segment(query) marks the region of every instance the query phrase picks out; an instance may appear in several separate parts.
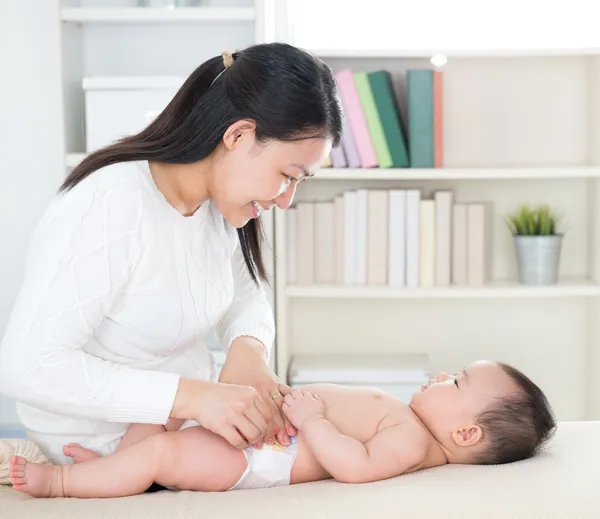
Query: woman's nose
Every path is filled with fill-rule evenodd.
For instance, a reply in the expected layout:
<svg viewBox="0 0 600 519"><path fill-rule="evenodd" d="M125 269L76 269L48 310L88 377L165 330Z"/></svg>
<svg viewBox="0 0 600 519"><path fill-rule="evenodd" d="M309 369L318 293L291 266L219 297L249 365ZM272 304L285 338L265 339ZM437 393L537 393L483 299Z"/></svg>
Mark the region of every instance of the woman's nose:
<svg viewBox="0 0 600 519"><path fill-rule="evenodd" d="M286 190L274 199L275 203L279 209L288 209L291 205L293 201L295 194L297 186L297 182L292 182Z"/></svg>

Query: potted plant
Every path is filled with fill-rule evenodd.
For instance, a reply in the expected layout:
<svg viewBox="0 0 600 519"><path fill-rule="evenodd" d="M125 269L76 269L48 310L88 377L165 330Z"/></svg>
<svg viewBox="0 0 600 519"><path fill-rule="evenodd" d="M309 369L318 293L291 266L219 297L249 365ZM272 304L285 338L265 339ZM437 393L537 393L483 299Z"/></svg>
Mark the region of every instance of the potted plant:
<svg viewBox="0 0 600 519"><path fill-rule="evenodd" d="M524 204L508 216L507 223L514 239L519 279L522 284L534 285L557 284L563 234L557 231L558 218L548 205L542 204L534 207Z"/></svg>

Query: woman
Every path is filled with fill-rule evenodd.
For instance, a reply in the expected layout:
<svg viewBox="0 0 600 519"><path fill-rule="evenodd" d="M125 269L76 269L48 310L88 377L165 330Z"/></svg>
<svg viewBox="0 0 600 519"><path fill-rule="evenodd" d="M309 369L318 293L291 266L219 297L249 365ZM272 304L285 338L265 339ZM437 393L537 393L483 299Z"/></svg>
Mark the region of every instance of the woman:
<svg viewBox="0 0 600 519"><path fill-rule="evenodd" d="M282 417L278 378L269 370L267 359L274 337L273 315L262 287L267 280L261 254L260 212L276 207L289 208L299 182L313 175L341 135L341 112L331 71L316 58L292 46L276 43L260 45L210 59L193 72L163 112L145 130L91 154L71 173L41 219L30 244L24 281L0 348L0 391L18 401L18 413L31 438L59 465L70 461L67 443L74 442L105 455L113 452L130 423L166 425L192 419L239 448L276 439L285 446L296 430ZM228 355L218 383L214 381L213 361L202 339L213 328Z"/></svg>

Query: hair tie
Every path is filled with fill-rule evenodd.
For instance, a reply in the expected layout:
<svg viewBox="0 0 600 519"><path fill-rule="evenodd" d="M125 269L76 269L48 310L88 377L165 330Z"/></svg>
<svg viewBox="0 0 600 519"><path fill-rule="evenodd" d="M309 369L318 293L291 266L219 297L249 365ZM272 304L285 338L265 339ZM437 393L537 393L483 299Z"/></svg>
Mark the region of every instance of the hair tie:
<svg viewBox="0 0 600 519"><path fill-rule="evenodd" d="M233 63L234 59L232 53L228 51L224 51L221 53L222 57L224 66L226 69L231 67Z"/></svg>

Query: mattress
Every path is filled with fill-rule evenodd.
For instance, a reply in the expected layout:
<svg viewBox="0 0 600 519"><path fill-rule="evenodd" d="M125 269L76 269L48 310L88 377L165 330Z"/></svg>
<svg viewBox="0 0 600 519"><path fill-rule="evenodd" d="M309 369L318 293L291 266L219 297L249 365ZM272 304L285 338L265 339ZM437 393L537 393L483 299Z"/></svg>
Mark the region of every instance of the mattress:
<svg viewBox="0 0 600 519"><path fill-rule="evenodd" d="M235 491L224 493L164 492L117 499L34 499L14 491L8 486L0 487L0 519L51 519L90 518L125 519L138 518L161 519L171 518L218 519L298 519L369 518L386 519L443 517L460 519L557 518L600 518L600 422L561 422L555 437L544 452L533 459L502 466L443 466L374 483L353 485L329 481L268 489Z"/></svg>

